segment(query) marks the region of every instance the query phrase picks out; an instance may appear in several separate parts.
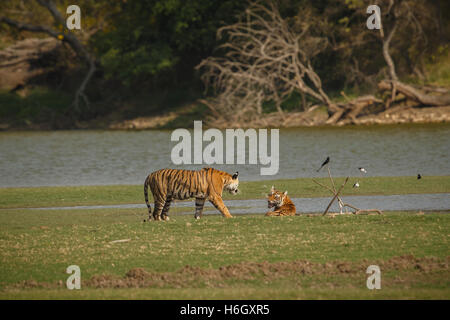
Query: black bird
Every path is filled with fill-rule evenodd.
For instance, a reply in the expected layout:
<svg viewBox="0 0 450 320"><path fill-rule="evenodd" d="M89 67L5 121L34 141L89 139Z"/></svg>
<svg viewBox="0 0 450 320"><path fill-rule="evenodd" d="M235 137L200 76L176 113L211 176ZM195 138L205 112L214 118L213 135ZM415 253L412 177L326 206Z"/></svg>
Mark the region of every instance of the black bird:
<svg viewBox="0 0 450 320"><path fill-rule="evenodd" d="M419 173L417 176L417 179L421 179L422 177Z"/></svg>
<svg viewBox="0 0 450 320"><path fill-rule="evenodd" d="M330 159L330 157L327 157L325 161L323 162L321 166L317 171L318 172L319 172L321 168L325 166L325 165L329 163Z"/></svg>

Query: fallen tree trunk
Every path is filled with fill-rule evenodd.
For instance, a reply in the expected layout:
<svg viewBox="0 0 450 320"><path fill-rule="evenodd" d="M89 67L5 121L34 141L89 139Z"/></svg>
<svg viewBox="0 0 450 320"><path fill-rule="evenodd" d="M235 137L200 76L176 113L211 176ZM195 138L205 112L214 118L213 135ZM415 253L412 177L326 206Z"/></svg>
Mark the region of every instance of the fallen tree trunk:
<svg viewBox="0 0 450 320"><path fill-rule="evenodd" d="M430 95L426 94L411 86L403 83L399 81L393 81L383 80L378 84L378 88L383 91L391 91L394 84L397 92L402 94L409 99L419 102L420 104L432 106L443 106L450 105L450 94L436 95Z"/></svg>
<svg viewBox="0 0 450 320"><path fill-rule="evenodd" d="M364 212L371 213L369 212L374 212L380 214L384 213L381 210L377 209L361 209L349 204L345 203L344 202L344 206L347 207L351 208L355 210L355 211L352 213L356 215Z"/></svg>
<svg viewBox="0 0 450 320"><path fill-rule="evenodd" d="M326 124L335 124L343 120L350 119L352 123L357 123L356 119L361 112L367 107L372 105L376 103L382 103L383 101L374 97L373 95L366 95L352 100L348 100L348 102L344 103L337 104L333 110L335 111L331 116L326 122Z"/></svg>
<svg viewBox="0 0 450 320"><path fill-rule="evenodd" d="M341 118L343 115L345 111L345 109L341 108L332 114L332 116L324 123L329 124L334 124L338 122Z"/></svg>

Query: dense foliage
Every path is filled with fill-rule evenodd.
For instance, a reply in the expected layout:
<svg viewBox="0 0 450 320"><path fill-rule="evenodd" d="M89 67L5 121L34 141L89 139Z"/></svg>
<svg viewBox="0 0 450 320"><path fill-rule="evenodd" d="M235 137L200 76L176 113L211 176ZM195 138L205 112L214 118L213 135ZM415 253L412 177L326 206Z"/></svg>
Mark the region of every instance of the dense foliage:
<svg viewBox="0 0 450 320"><path fill-rule="evenodd" d="M245 14L246 2L237 0L151 0L91 1L76 1L82 11L82 31L74 33L86 46L97 61L98 69L88 91L94 102L104 101L106 95L116 95L131 100L141 95L153 95L158 102L153 111L163 105L169 105L166 98L157 100L163 91L168 98L180 95L174 104L181 104L201 96L204 88L194 67L211 55L220 56L221 51L216 49L225 39L217 40L216 33L218 28L235 22L239 14ZM373 88L376 82L386 74L386 66L381 50L381 43L377 33L369 30L365 26L368 15L365 11L370 1L358 0L278 0L278 7L292 30L303 30L307 23L313 40L321 41L325 45L312 61L315 70L322 80L324 88L332 95L346 89L359 94L368 88ZM447 54L450 30L449 23L450 3L445 0L403 0L411 8L412 16L404 17L391 44L391 53L397 66L399 76L424 80L426 76L425 65L440 56ZM0 4L0 15L23 22L49 26L64 33L68 31L55 21L50 13L35 1L4 0ZM21 33L13 27L0 23L0 49L17 40L32 37L44 37L45 35L25 31ZM68 72L72 72L76 66L81 74L85 67L80 61L67 60ZM60 12L65 16L65 9L75 1L53 0ZM378 1L383 12L389 4L389 0ZM391 22L388 15L385 22L388 27ZM115 104L107 108L119 108ZM71 93L72 88L64 88ZM102 113L108 110L100 108Z"/></svg>

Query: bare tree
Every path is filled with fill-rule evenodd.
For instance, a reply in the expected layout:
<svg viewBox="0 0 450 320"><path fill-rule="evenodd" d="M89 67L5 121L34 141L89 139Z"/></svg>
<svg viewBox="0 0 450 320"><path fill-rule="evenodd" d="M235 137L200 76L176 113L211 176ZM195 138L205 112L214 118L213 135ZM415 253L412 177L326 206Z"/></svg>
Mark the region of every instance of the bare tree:
<svg viewBox="0 0 450 320"><path fill-rule="evenodd" d="M80 111L81 99L88 108L89 106L89 101L85 93L86 86L96 71L96 62L94 56L92 56L82 43L73 33L65 32L62 41L67 42L76 54L88 67L88 71L76 92L73 104L74 109L78 112ZM61 39L62 33L47 26L43 25L39 25L29 24L14 20L0 15L0 23L5 23L20 30L23 30L33 32L45 33L57 39ZM38 4L47 9L57 23L65 28L66 24L64 17L58 10L56 6L52 0L35 0Z"/></svg>
<svg viewBox="0 0 450 320"><path fill-rule="evenodd" d="M389 108L398 93L402 94L407 98L416 102L422 105L433 106L441 106L450 105L450 93L444 91L444 95L428 95L413 87L400 81L397 75L394 61L391 56L390 49L390 45L398 29L400 23L403 27L412 24L415 31L415 41L427 41L427 38L419 21L416 17L414 11L406 0L387 0L387 9L383 17L382 21L390 21L389 30L384 22L382 23L379 34L382 44L382 53L389 71L389 79L382 80L378 85L379 89L383 91L391 90L391 98L387 99L385 105L385 109ZM416 68L414 73L421 73ZM419 55L423 55L423 51Z"/></svg>
<svg viewBox="0 0 450 320"><path fill-rule="evenodd" d="M283 115L281 104L294 90L313 99L322 104L326 105L331 113L338 111L338 106L333 103L323 89L321 80L313 68L311 59L323 50L328 44L327 38L313 37L310 32L310 25L306 22L301 26L302 30L297 33L291 31L285 19L282 18L276 5L271 1L265 3L257 1L250 3L245 12L235 24L223 27L218 30L218 39L223 38L227 41L219 47L224 53L224 57L210 57L204 60L196 67L202 71L202 79L207 89L213 88L215 97L203 101L212 111L215 116L230 122L251 120L256 117L260 117L263 111L263 104L267 102L274 102L278 112Z"/></svg>
<svg viewBox="0 0 450 320"><path fill-rule="evenodd" d="M218 29L218 39L223 38L226 42L218 48L223 52L222 57L210 57L202 61L197 67L202 73L201 77L206 87L206 92L211 91L215 95L211 98L200 100L211 109L213 116L212 121L215 125L261 123L264 103L274 102L281 119L280 125L287 122L281 106L282 102L294 91L300 93L304 102L306 96L320 105L326 105L329 117L325 123L334 124L344 118L349 118L351 122L356 122L356 118L367 106L383 102L370 95L340 103L333 102L323 89L321 79L314 69L312 59L329 46L328 38L313 35L314 23L306 14L296 26L296 32L292 31L286 19L282 18L275 3L271 1L252 1L237 23Z"/></svg>
<svg viewBox="0 0 450 320"><path fill-rule="evenodd" d="M371 105L383 105L387 109L394 103L405 100L397 98L398 92L417 105L440 106L450 104L450 97L447 91L434 95L429 95L399 80L394 60L391 55L391 47L396 44L396 35L400 29L404 34L406 26L412 26L415 44L427 40L421 25L415 15L416 8L411 6L408 0L381 0L375 2L382 6L382 23L380 31L364 30L362 34L369 34L382 44L381 51L387 66L387 78L379 83L378 88L383 91L390 91L390 97L384 101L368 95L351 100L343 93L345 101L340 103L332 101L322 87L322 81L313 67L313 60L315 56L326 49L336 50L366 43L368 39L363 36L359 37L356 44L346 43L337 46L332 36L328 38L316 36L313 31L317 29L317 22L306 12L302 12L302 16L295 25L295 33L291 28L287 20L282 18L277 7L273 1L251 1L245 12L236 23L222 28L218 30L218 37L226 42L219 47L222 56L218 57L210 57L202 61L197 67L202 73L202 79L208 93L213 93L213 97L202 100L212 111L214 124L219 126L229 123L235 125L264 123L263 104L270 102L275 103L279 116L279 124L289 122L281 107L283 101L294 91L301 94L305 106L305 97L327 107L329 117L324 123L331 124L359 123L358 117ZM353 58L355 69L359 72L358 77L365 77L359 68L358 61ZM354 13L366 17L366 12L361 8ZM381 110L377 107L369 110Z"/></svg>

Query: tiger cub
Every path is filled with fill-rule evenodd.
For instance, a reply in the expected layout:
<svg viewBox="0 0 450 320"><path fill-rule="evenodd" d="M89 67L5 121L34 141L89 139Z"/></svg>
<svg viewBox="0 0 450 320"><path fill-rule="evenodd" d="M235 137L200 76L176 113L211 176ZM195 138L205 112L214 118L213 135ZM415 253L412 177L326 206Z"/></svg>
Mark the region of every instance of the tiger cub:
<svg viewBox="0 0 450 320"><path fill-rule="evenodd" d="M275 190L273 185L271 191L267 196L268 202L268 207L269 209L273 207L273 211L268 211L265 216L294 216L296 213L296 209L294 204L288 196L287 191L283 192Z"/></svg>

